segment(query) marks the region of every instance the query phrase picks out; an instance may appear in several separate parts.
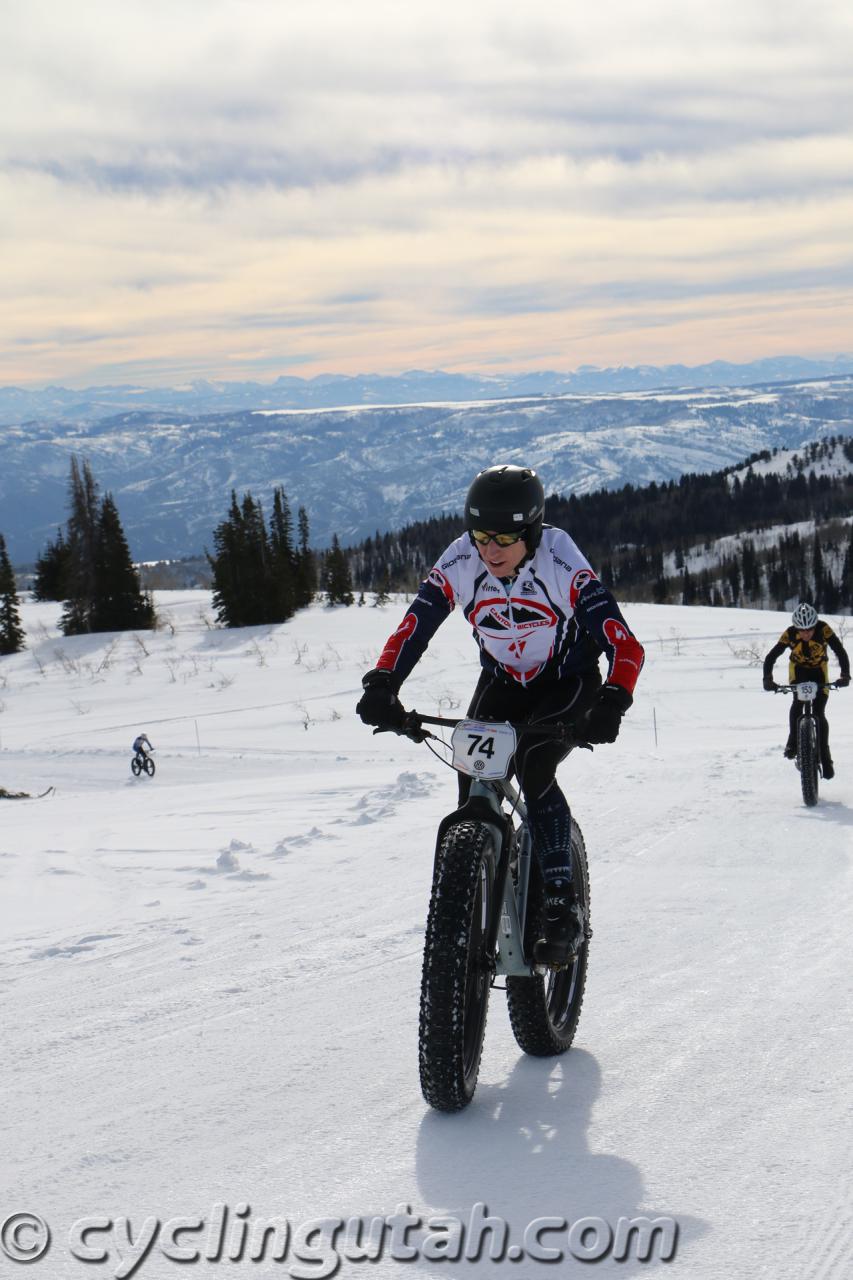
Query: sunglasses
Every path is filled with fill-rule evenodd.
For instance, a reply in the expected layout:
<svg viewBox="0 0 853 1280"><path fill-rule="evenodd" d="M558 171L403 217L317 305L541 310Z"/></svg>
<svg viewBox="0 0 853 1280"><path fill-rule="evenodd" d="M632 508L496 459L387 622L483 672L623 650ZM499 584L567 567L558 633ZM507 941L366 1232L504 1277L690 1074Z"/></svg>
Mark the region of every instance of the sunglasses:
<svg viewBox="0 0 853 1280"><path fill-rule="evenodd" d="M492 540L500 547L507 547L515 545L525 537L526 529L516 533L499 533L491 534L481 530L474 529L470 531L470 536L477 545L485 548Z"/></svg>

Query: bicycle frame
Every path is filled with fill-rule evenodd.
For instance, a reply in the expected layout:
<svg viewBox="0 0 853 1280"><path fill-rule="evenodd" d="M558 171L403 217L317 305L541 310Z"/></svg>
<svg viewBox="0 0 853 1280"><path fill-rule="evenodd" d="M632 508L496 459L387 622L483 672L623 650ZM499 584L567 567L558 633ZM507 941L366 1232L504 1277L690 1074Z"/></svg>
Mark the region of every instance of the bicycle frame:
<svg viewBox="0 0 853 1280"><path fill-rule="evenodd" d="M508 778L483 780L470 775L470 788L467 800L442 820L437 831L435 859L437 857L447 830L460 822L471 821L485 824L495 832L497 855L495 879L495 901L501 903L501 907L488 922L487 955L495 957L493 976L528 976L545 971L543 966L536 966L525 953L524 944L532 853L532 837L527 821L527 810L519 790ZM446 727L458 725L459 721L446 718L424 716L412 711L407 717L411 735L423 735L422 724L436 724ZM562 728L552 724L539 726L525 724L517 726L520 731L545 733L550 737ZM517 858L516 878L509 873L513 855ZM511 815L502 808L504 800L511 806ZM512 814L519 817L519 828L514 827ZM569 742L569 750L584 743Z"/></svg>

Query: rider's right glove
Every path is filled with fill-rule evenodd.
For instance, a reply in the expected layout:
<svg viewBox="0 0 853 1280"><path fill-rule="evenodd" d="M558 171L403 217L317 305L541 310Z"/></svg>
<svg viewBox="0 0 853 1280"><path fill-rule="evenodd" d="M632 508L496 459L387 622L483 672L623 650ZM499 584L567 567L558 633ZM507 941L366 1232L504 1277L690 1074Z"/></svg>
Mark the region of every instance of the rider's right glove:
<svg viewBox="0 0 853 1280"><path fill-rule="evenodd" d="M357 713L365 724L381 727L399 728L402 723L405 711L394 690L391 672L375 669L370 671L363 677L362 684L365 691L356 708Z"/></svg>
<svg viewBox="0 0 853 1280"><path fill-rule="evenodd" d="M763 687L765 691L778 691L778 685L771 676L764 676L763 683Z"/></svg>

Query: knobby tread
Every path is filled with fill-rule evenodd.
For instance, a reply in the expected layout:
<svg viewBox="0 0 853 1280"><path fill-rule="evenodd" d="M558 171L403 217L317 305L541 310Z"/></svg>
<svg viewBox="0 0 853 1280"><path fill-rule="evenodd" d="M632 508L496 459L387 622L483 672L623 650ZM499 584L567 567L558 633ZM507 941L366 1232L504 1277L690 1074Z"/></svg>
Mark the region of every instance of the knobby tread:
<svg viewBox="0 0 853 1280"><path fill-rule="evenodd" d="M566 1052L573 1042L583 1003L588 959L589 943L588 939L580 949L571 967L548 976L508 977L506 982L508 1008L512 1030L519 1047L532 1056L552 1056ZM587 858L583 836L577 825L573 823L572 840L572 865L574 890L584 904L587 923L590 917L590 894ZM544 912L541 875L536 867L531 879L531 892L525 936L525 950L529 954L536 939L541 933Z"/></svg>
<svg viewBox="0 0 853 1280"><path fill-rule="evenodd" d="M485 824L464 821L448 829L437 856L425 938L419 1025L419 1059L421 1086L424 1098L432 1107L444 1111L459 1111L471 1101L476 1085L485 1026L491 976L484 967L481 997L473 1016L482 1020L481 1026L473 1025L475 1040L466 1071L465 1057L466 997L472 931L477 936L474 920L483 863L487 874L487 894L491 900L494 882L494 835Z"/></svg>
<svg viewBox="0 0 853 1280"><path fill-rule="evenodd" d="M807 807L814 807L818 802L818 762L817 733L813 722L803 716L798 727L798 758L803 799Z"/></svg>

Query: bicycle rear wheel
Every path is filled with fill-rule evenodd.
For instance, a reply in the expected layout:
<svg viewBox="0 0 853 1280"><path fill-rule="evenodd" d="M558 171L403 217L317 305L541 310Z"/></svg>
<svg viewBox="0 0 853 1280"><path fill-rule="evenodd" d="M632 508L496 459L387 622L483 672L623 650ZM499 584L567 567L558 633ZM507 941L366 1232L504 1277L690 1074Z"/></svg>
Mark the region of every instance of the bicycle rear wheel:
<svg viewBox="0 0 853 1280"><path fill-rule="evenodd" d="M131 763L131 769L134 776L139 777L142 770L142 764L139 756L133 756Z"/></svg>
<svg viewBox="0 0 853 1280"><path fill-rule="evenodd" d="M550 1056L566 1052L573 1042L582 1008L587 970L589 943L588 937L580 947L574 959L566 968L528 977L507 977L506 984L508 1009L513 1033L520 1049L534 1056ZM589 923L590 894L587 858L583 836L577 825L572 823L572 877L575 894L584 907L585 920ZM542 932L544 912L543 884L540 871L534 859L531 874L524 952L531 954L533 945Z"/></svg>
<svg viewBox="0 0 853 1280"><path fill-rule="evenodd" d="M489 920L494 909L495 837L487 825L465 821L450 828L443 839L437 857L426 931L422 976L419 1029L419 1061L421 1086L424 1098L432 1107L444 1111L460 1111L472 1100L478 1077L494 963L486 953Z"/></svg>
<svg viewBox="0 0 853 1280"><path fill-rule="evenodd" d="M806 806L812 807L818 804L818 761L819 757L816 724L813 716L804 716L799 720L797 741L798 749L798 761L803 799Z"/></svg>

